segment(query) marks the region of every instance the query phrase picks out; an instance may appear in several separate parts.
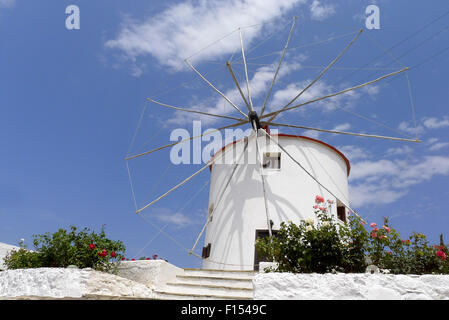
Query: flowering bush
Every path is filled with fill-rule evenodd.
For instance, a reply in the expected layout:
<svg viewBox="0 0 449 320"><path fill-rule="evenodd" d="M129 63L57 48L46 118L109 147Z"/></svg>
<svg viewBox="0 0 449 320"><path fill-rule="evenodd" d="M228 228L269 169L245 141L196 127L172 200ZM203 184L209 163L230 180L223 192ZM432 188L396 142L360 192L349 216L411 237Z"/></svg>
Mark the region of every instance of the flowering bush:
<svg viewBox="0 0 449 320"><path fill-rule="evenodd" d="M5 259L5 265L10 269L29 268L52 267L66 267L70 265L74 265L80 268L85 268L89 267L101 271L110 271L114 269L115 261L120 261L124 254L125 248L121 241L114 241L106 238L103 226L100 233L91 232L87 227L77 233L77 227L71 226L69 231L61 229L52 234L48 233L41 235L33 235L34 252L27 249L21 240L19 244L21 249L11 251Z"/></svg>
<svg viewBox="0 0 449 320"><path fill-rule="evenodd" d="M300 272L309 273L314 272L323 273L335 271L346 272L363 272L365 265L363 245L366 238L364 234L359 232L359 228L352 229L345 225L338 223L330 212L331 203L325 201L322 197L316 196L314 209L317 220L316 224L314 219L309 219L301 221L299 225L289 222L288 224L282 223L280 228L275 237L259 239L256 244L256 247L262 255L270 257L279 264L275 271L284 272Z"/></svg>
<svg viewBox="0 0 449 320"><path fill-rule="evenodd" d="M316 219L309 219L303 220L297 225L291 222L281 224L280 230L272 237L260 239L256 242L256 247L260 254L269 258L277 263L277 268L271 271L285 272L320 273L337 271L342 272L364 272L368 264L373 264L392 273L399 274L449 273L448 247L444 245L442 237L438 246L431 246L423 234L413 233L408 239L402 239L397 231L391 226L385 217L382 227L372 222L367 228L367 223L355 215L349 215L346 223L340 221L331 213L332 201L326 201L322 196L316 196L314 207Z"/></svg>
<svg viewBox="0 0 449 320"><path fill-rule="evenodd" d="M431 246L424 234L418 233L413 233L406 239L401 239L400 235L394 228L390 226L387 218L384 218L384 225L380 228L371 226L370 234L366 246L366 251L370 258L372 263L383 269L387 269L396 274L410 274L449 273L449 264L446 258L448 250L441 237L440 245Z"/></svg>

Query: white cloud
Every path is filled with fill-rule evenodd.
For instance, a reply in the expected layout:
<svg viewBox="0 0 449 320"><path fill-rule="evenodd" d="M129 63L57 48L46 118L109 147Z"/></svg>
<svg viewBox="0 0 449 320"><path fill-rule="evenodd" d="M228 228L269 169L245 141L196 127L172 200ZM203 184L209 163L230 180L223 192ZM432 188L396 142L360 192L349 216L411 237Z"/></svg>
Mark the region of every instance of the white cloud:
<svg viewBox="0 0 449 320"><path fill-rule="evenodd" d="M348 123L343 123L338 125L333 128L334 131L344 131L350 129L351 125Z"/></svg>
<svg viewBox="0 0 449 320"><path fill-rule="evenodd" d="M449 146L449 142L439 142L437 143L436 143L430 146L429 149L431 151L437 151L441 149Z"/></svg>
<svg viewBox="0 0 449 320"><path fill-rule="evenodd" d="M365 159L367 158L371 155L368 151L356 146L351 145L348 145L344 146L340 146L336 148L341 151L350 161L351 162L360 159Z"/></svg>
<svg viewBox="0 0 449 320"><path fill-rule="evenodd" d="M213 1L190 1L173 5L157 15L149 17L143 21L137 21L129 20L125 21L117 37L106 42L107 47L122 50L131 61L135 61L138 56L152 55L161 64L175 70L179 70L185 67L183 60L233 31L237 28L253 25L257 26L243 29L245 44L250 44L263 30L262 24L274 21L282 17L289 10L298 5L305 3L305 0L243 0L221 1L215 0ZM230 37L216 43L194 58L211 59L232 53L239 48L240 44L237 37Z"/></svg>
<svg viewBox="0 0 449 320"><path fill-rule="evenodd" d="M311 18L315 20L324 20L329 17L335 14L335 6L333 5L322 5L318 0L314 0L310 6Z"/></svg>
<svg viewBox="0 0 449 320"><path fill-rule="evenodd" d="M425 130L422 126L418 125L415 127L417 128L410 126L411 125L407 122L401 122L398 127L400 130L408 133L414 135L422 134L426 131Z"/></svg>
<svg viewBox="0 0 449 320"><path fill-rule="evenodd" d="M449 127L449 117L445 116L441 118L430 117L426 117L422 119L422 125L417 124L416 128L412 125L411 125L407 122L401 122L398 127L398 128L403 131L413 135L418 135L426 133L426 129L439 129L447 127Z"/></svg>
<svg viewBox="0 0 449 320"><path fill-rule="evenodd" d="M351 107L355 105L354 103L361 97L361 94L355 91L350 91L343 94L330 98L327 98L294 110L300 111L316 107L320 107L324 113L326 112L334 110L338 107ZM302 94L292 105L299 104L331 94L347 88L344 83L339 86L329 85L325 80L320 80ZM273 95L273 101L272 103L273 109L277 109L287 104L300 92L308 85L312 82L312 79L307 79L302 81L290 84L283 88L276 91Z"/></svg>
<svg viewBox="0 0 449 320"><path fill-rule="evenodd" d="M367 86L363 87L360 89L371 96L374 96L378 94L380 91L380 87L377 85L369 85Z"/></svg>
<svg viewBox="0 0 449 320"><path fill-rule="evenodd" d="M351 166L351 173L350 177L351 181L376 177L374 178L379 179L383 176L388 175L397 175L399 170L400 170L395 162L389 160L384 159L377 161L364 161L356 163Z"/></svg>
<svg viewBox="0 0 449 320"><path fill-rule="evenodd" d="M358 185L350 185L349 191L351 198L351 203L355 206L361 206L369 204L386 204L391 203L397 200L406 194L406 191L402 190L393 190L389 188L387 184L360 184Z"/></svg>
<svg viewBox="0 0 449 320"><path fill-rule="evenodd" d="M420 159L406 160L389 160L383 159L375 161L362 161L351 165L350 186L351 202L356 206L362 206L375 203L390 203L395 201L406 194L410 187L428 181L438 175L449 175L449 157L437 156L426 156Z"/></svg>
<svg viewBox="0 0 449 320"><path fill-rule="evenodd" d="M424 118L423 123L426 128L431 129L438 129L449 126L449 119L446 115L446 117L440 118L440 119L432 117L430 118Z"/></svg>
<svg viewBox="0 0 449 320"><path fill-rule="evenodd" d="M270 66L264 66L257 69L252 76L249 82L250 84L251 94L253 103L256 103L256 98L260 98L262 104L267 91L273 79L276 67L274 64ZM190 107L194 109L214 114L227 115L232 113L236 114L236 112L230 104L220 97L214 97L216 98L203 100ZM199 119L205 124L211 124L217 121L218 118L214 118L207 116L199 116L196 114L187 114L184 112L180 111L174 114L176 115L168 122L178 124L190 122L194 119ZM244 113L247 109L237 88L232 88L223 92L232 102L241 107L241 109ZM281 67L277 78L278 80L290 73L300 68L300 64L296 62L284 63ZM260 109L262 107L255 104L254 106L256 110ZM246 86L242 87L242 89L246 94ZM275 104L269 102L268 107Z"/></svg>
<svg viewBox="0 0 449 320"><path fill-rule="evenodd" d="M187 216L179 212L174 213L169 209L165 208L161 208L152 212L152 214L147 216L152 219L156 219L164 223L171 224L179 228L181 228L189 226L193 224L193 221Z"/></svg>
<svg viewBox="0 0 449 320"><path fill-rule="evenodd" d="M16 0L0 0L0 7L12 7L14 5L15 1Z"/></svg>
<svg viewBox="0 0 449 320"><path fill-rule="evenodd" d="M319 139L320 133L319 131L311 130L306 130L304 131L303 131L302 135L308 137L315 139Z"/></svg>
<svg viewBox="0 0 449 320"><path fill-rule="evenodd" d="M431 138L426 141L430 144L432 144L436 142L440 140L437 138Z"/></svg>
<svg viewBox="0 0 449 320"><path fill-rule="evenodd" d="M387 155L392 156L400 155L409 154L413 152L413 150L411 147L407 146L402 146L404 147L390 148L388 149L386 153Z"/></svg>

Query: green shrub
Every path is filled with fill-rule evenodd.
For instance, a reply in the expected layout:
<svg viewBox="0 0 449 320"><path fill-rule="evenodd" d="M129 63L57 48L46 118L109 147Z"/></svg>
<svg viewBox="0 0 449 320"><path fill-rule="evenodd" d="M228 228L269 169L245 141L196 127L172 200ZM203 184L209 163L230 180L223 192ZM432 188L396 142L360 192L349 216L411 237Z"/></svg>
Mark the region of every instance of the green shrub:
<svg viewBox="0 0 449 320"><path fill-rule="evenodd" d="M125 251L125 247L121 241L114 241L107 238L103 226L100 233L91 232L87 227L78 232L76 227L71 226L69 231L64 229L60 229L53 234L47 233L40 235L33 235L33 239L34 251L27 250L23 243L19 243L21 249L11 251L6 257L4 262L8 269L30 268L51 267L66 267L70 265L74 265L80 268L85 268L89 267L101 271L110 271L114 269L116 262L122 259Z"/></svg>
<svg viewBox="0 0 449 320"><path fill-rule="evenodd" d="M277 267L271 271L281 272L310 273L343 272L350 273L364 272L369 263L395 274L410 274L449 273L448 247L444 244L442 238L439 246L431 246L423 234L413 233L407 240L401 239L400 234L391 226L385 217L383 227L378 228L374 222L369 225L358 216L350 215L346 223L337 220L330 212L332 201L326 201L321 197L317 196L314 207L317 220L311 219L303 220L297 225L291 222L287 223L281 223L281 227L275 236L256 240L256 247L260 254L267 257L277 263Z"/></svg>

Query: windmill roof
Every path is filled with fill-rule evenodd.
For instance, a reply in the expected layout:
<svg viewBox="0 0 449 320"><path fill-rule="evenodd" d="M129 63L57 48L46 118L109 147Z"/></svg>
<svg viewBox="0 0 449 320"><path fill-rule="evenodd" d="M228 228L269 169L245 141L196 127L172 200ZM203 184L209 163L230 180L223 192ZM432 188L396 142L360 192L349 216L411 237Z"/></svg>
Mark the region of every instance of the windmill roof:
<svg viewBox="0 0 449 320"><path fill-rule="evenodd" d="M312 141L323 145L335 152L345 161L347 168L347 174L349 177L351 167L349 161L345 155L340 151L336 148L320 140L312 138L305 136L296 135L284 134L281 133L277 134L272 134L272 136L285 137L303 139ZM216 153L215 153L211 159L211 160L216 157L219 153L226 149L227 147L236 143L243 140L244 139L239 139L241 140L236 140L226 145L220 150ZM212 170L212 164L209 169Z"/></svg>

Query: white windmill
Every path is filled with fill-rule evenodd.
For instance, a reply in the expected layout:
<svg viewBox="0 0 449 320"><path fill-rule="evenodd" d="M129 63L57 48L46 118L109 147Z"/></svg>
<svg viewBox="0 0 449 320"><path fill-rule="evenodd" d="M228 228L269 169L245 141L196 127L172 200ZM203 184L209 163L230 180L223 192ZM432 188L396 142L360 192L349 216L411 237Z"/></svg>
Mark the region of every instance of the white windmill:
<svg viewBox="0 0 449 320"><path fill-rule="evenodd" d="M286 104L271 112L266 112L266 107L290 42L296 21L295 17L261 110L257 113L252 103L242 32L238 29L246 83L246 95L242 89L233 71L231 64L227 62L227 67L244 104L247 109L246 113L199 72L187 58L185 62L202 80L229 103L242 117L215 114L171 105L149 98L148 100L158 105L180 111L232 120L236 122L216 130L221 130L246 125L252 126L252 133L247 137L226 146L200 169L152 201L137 209L138 214L155 204L208 168L211 170L209 202L207 220L189 253L203 260L203 267L208 269L249 270L257 269L259 260L255 251L255 242L258 237L272 235L279 227L281 222L293 221L297 223L302 219L313 218L314 214L310 208L310 200L317 195L333 200L332 213L341 220L345 220L348 212L358 215L349 205L348 182L350 164L347 158L335 148L319 140L301 136L270 133L269 126L273 128L289 127L344 135L412 142L421 142L417 139L413 139L325 129L298 125L273 122L279 114L359 89L404 72L409 68L404 68L364 83L298 104L298 99L320 79L344 54L360 36L363 30L359 31L340 53L309 83ZM142 153L127 157L127 161L144 156L189 140L196 139L212 132L162 146ZM205 233L205 243L201 256L194 252L201 238Z"/></svg>

